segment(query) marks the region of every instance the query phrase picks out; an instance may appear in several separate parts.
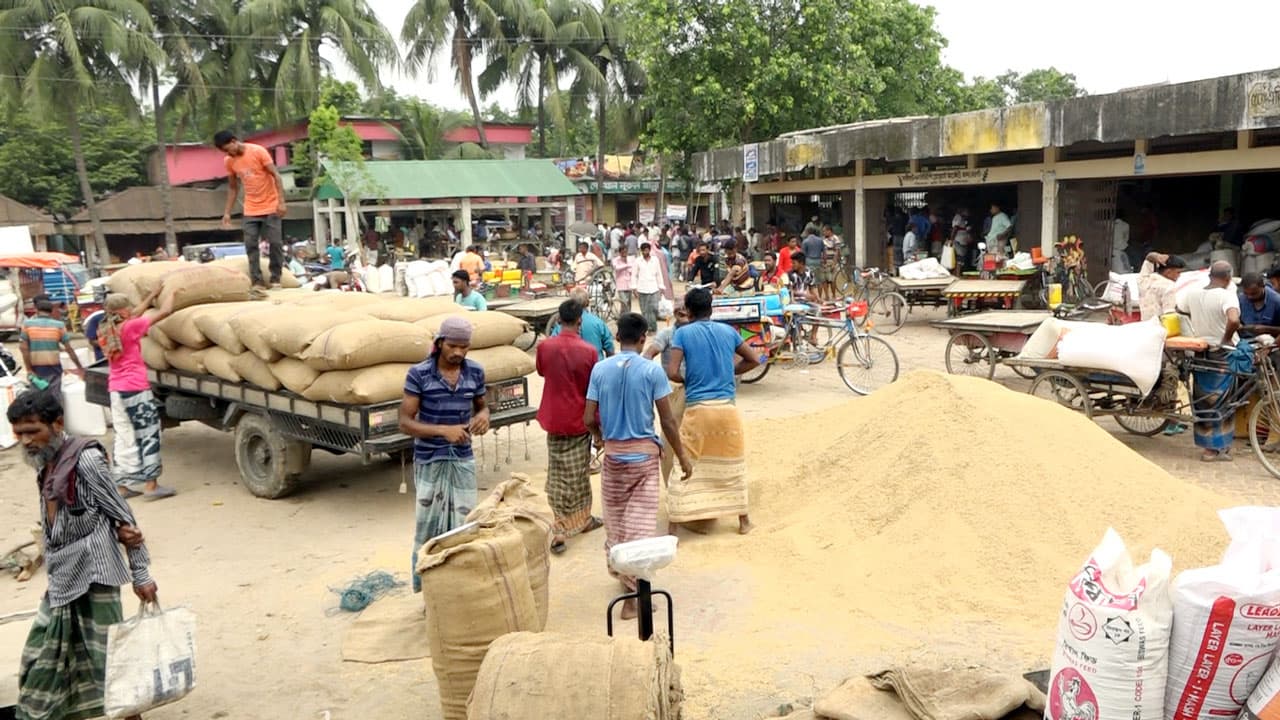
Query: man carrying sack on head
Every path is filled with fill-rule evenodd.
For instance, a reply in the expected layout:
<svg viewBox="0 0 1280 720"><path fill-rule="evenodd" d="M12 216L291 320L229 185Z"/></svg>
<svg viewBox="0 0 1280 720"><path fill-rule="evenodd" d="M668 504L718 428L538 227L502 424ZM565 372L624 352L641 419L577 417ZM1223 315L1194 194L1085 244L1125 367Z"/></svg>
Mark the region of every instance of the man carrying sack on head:
<svg viewBox="0 0 1280 720"><path fill-rule="evenodd" d="M430 358L408 370L399 417L399 430L414 438L414 477L417 505L411 570L415 592L420 591L420 581L416 571L418 550L428 539L460 527L477 502L476 469L471 443L471 435L483 435L489 428L489 413L485 399L487 390L484 369L466 356L470 346L473 328L464 317L450 316L441 323Z"/></svg>

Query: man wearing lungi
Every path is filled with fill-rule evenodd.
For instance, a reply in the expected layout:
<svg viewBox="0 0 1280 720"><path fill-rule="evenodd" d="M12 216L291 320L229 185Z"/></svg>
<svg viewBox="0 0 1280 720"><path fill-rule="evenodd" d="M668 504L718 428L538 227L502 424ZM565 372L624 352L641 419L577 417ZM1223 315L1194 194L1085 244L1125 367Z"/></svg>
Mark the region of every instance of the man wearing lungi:
<svg viewBox="0 0 1280 720"><path fill-rule="evenodd" d="M682 447L678 424L669 403L671 387L659 366L640 357L649 323L642 315L627 312L618 321L619 354L596 364L591 374L582 421L605 450L601 484L606 533L605 554L615 545L656 535L659 498L660 440L654 431L655 407L665 437L687 478L693 469ZM635 600L624 601L622 617L629 620L638 616ZM611 574L618 578L629 592L636 589L635 578L618 574L610 567Z"/></svg>
<svg viewBox="0 0 1280 720"><path fill-rule="evenodd" d="M668 518L673 525L737 515L739 522L739 532L746 535L752 528L748 513L748 495L742 415L735 405L735 376L757 366L761 361L733 327L711 320L712 296L706 289L695 289L685 296L685 307L693 321L675 331L666 371L671 382L685 384L686 407L681 425L681 439L695 465L693 476L668 484Z"/></svg>
<svg viewBox="0 0 1280 720"><path fill-rule="evenodd" d="M568 538L602 527L601 519L591 516L592 492L590 481L591 436L582 420L592 370L598 358L597 349L582 339L579 333L583 317L583 307L572 298L562 303L559 310L560 332L539 344L536 357L537 373L544 378L543 392L537 415L538 422L547 434L548 462L546 493L556 519L551 551L557 554L564 552Z"/></svg>
<svg viewBox="0 0 1280 720"><path fill-rule="evenodd" d="M142 602L155 602L158 588L149 573L149 555L128 504L119 494L108 468L105 450L96 440L66 435L63 423L63 408L56 394L32 390L17 397L6 413L14 434L23 447L23 460L37 472L45 560L48 568L48 586L22 651L16 717L22 720L76 720L103 716L108 626L123 621L119 586L129 584ZM126 547L127 565L121 553L120 543Z"/></svg>
<svg viewBox="0 0 1280 720"><path fill-rule="evenodd" d="M418 550L428 539L460 527L477 502L476 470L471 443L472 435L483 435L489 429L489 413L485 398L487 389L484 369L466 356L470 346L473 327L464 317L452 316L442 322L429 358L408 370L399 417L400 431L414 438L414 478L417 502L411 572L415 592L420 591L420 581L416 571Z"/></svg>
<svg viewBox="0 0 1280 720"><path fill-rule="evenodd" d="M647 344L642 357L658 362L664 370L670 358L672 343L675 331L690 321L689 314L682 303L675 305L673 313L675 324L658 331ZM670 402L673 414L678 422L682 421L685 408L685 388L679 384L673 384ZM663 453L661 460L661 475L664 485L669 485L675 459L668 453Z"/></svg>
<svg viewBox="0 0 1280 720"><path fill-rule="evenodd" d="M1210 343L1210 358L1225 360L1229 348L1234 347L1237 341L1236 331L1241 327L1239 299L1232 285L1233 269L1229 263L1220 260L1211 266L1208 286L1188 292L1178 304L1178 311L1189 315L1192 327L1197 336ZM1201 461L1209 462L1233 460L1230 452L1234 434L1233 410L1221 407L1234 382L1234 376L1228 371L1198 370L1193 373L1194 382L1192 400L1197 418L1209 417L1205 420L1197 419L1194 426L1194 443L1202 449Z"/></svg>

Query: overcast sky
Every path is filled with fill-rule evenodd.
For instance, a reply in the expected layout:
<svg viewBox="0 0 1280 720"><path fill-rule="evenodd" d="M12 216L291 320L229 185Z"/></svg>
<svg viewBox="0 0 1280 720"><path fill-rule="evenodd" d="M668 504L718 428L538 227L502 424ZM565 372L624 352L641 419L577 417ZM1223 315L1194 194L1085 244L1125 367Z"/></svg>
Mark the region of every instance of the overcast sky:
<svg viewBox="0 0 1280 720"><path fill-rule="evenodd" d="M1081 86L1094 95L1151 83L1178 82L1280 67L1280 55L1268 33L1250 30L1280 27L1280 3L1257 0L1081 0L1069 4L1056 0L930 0L938 12L937 26L950 43L943 58L968 76L992 76L1010 69L1021 71L1051 66L1076 75ZM415 95L442 106L459 109L467 108L446 59L442 57L431 80L425 72L418 78L389 75L383 79L402 94ZM397 39L411 0L374 0L371 4ZM509 89L483 101L485 106L494 100L509 109L514 107L514 94Z"/></svg>

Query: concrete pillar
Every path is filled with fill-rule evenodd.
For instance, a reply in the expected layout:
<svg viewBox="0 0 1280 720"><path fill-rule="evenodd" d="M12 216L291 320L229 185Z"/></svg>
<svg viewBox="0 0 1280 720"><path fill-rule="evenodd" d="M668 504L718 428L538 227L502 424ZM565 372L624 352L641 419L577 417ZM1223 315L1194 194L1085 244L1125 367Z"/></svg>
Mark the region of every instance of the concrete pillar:
<svg viewBox="0 0 1280 720"><path fill-rule="evenodd" d="M473 243L472 230L472 212L471 199L467 197L461 198L460 219L461 227L459 228L462 241L464 247L468 247Z"/></svg>
<svg viewBox="0 0 1280 720"><path fill-rule="evenodd" d="M854 244L854 253L855 265L860 268L868 267L868 246L867 203L866 192L859 181L859 187L854 191L853 224L853 231L851 240Z"/></svg>
<svg viewBox="0 0 1280 720"><path fill-rule="evenodd" d="M344 248L349 250L358 248L360 244L359 213L358 205L353 207L344 200L343 204L345 225Z"/></svg>
<svg viewBox="0 0 1280 720"><path fill-rule="evenodd" d="M576 200L572 196L565 199L565 219L566 237L568 233L568 227L579 219L576 216ZM547 237L551 237L549 234Z"/></svg>
<svg viewBox="0 0 1280 720"><path fill-rule="evenodd" d="M748 188L743 184L743 207L745 215L744 228L749 230L750 228L755 227L755 221L754 198L749 192Z"/></svg>
<svg viewBox="0 0 1280 720"><path fill-rule="evenodd" d="M1054 249L1054 244L1058 234L1058 208L1057 204L1058 192L1058 183L1055 170L1046 170L1041 173L1042 190L1041 195L1041 222L1040 245L1043 254L1047 257L1051 257Z"/></svg>
<svg viewBox="0 0 1280 720"><path fill-rule="evenodd" d="M341 247L342 229L342 225L339 219L336 201L331 198L327 200L327 206L328 222L327 227L332 236L333 243ZM318 246L320 250L327 249L329 242L327 237L323 240L324 246Z"/></svg>

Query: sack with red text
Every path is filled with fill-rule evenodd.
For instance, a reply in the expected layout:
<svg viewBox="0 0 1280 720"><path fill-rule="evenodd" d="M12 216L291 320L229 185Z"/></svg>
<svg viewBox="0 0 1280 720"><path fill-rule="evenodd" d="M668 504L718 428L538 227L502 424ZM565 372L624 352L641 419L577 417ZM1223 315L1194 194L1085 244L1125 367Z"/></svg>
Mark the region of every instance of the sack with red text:
<svg viewBox="0 0 1280 720"><path fill-rule="evenodd" d="M1277 570L1280 529L1280 508L1242 507L1218 512L1232 540L1219 565L1180 572L1173 589L1174 619L1170 648L1169 673L1165 705L1166 720L1205 720L1236 717L1264 674L1280 641L1280 574Z"/></svg>
<svg viewBox="0 0 1280 720"><path fill-rule="evenodd" d="M1101 543L1070 582L1063 603L1052 664L1045 718L1052 720L1161 720L1163 712L1172 609L1169 587L1171 557L1159 550L1153 550L1148 563L1135 568L1124 542L1114 530L1108 529Z"/></svg>

